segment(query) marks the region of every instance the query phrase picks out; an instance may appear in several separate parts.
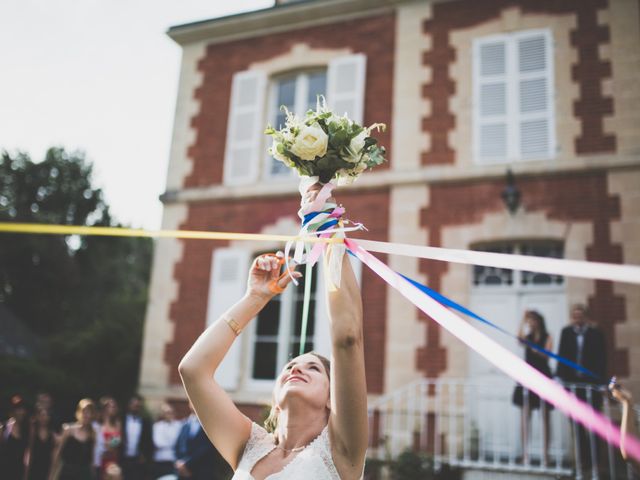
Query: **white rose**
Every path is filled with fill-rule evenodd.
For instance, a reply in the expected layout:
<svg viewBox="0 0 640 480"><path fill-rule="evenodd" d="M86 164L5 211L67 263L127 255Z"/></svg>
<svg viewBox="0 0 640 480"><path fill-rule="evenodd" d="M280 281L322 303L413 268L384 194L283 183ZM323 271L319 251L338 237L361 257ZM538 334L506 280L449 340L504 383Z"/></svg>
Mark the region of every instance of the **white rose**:
<svg viewBox="0 0 640 480"><path fill-rule="evenodd" d="M328 137L319 124L315 123L310 126L304 126L297 136L291 148L292 153L304 160L314 160L318 156L322 156L326 154L328 142Z"/></svg>
<svg viewBox="0 0 640 480"><path fill-rule="evenodd" d="M345 160L355 163L360 160L361 152L365 145L365 140L368 136L366 130L363 130L362 132L352 139L349 146L349 149L353 155Z"/></svg>

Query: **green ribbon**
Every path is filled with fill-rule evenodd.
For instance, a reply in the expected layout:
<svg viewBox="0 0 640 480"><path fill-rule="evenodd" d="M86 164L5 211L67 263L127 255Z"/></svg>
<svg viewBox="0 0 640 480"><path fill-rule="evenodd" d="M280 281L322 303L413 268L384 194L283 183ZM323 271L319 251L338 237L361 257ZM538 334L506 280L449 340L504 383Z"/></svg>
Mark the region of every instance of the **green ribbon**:
<svg viewBox="0 0 640 480"><path fill-rule="evenodd" d="M299 356L304 353L306 341L309 311L312 277L312 266L310 263L306 263L305 268L305 281L303 303L302 317L301 330L300 343ZM307 249L308 253L311 249Z"/></svg>

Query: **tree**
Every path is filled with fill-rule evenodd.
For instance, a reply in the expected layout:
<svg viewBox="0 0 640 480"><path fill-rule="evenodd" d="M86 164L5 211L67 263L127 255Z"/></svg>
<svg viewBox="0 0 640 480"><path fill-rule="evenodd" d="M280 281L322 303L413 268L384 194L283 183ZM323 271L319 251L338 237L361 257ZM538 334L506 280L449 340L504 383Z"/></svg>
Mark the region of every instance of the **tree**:
<svg viewBox="0 0 640 480"><path fill-rule="evenodd" d="M40 378L47 375L46 368L50 368L52 377L62 374L72 377L65 384L69 397L87 395L93 397L106 394L124 397L136 389L143 322L151 258L152 242L145 238L87 237L43 235L0 234L0 300L34 332L44 338L46 345L46 367L40 358L37 373ZM101 190L92 186L92 166L81 152L68 153L63 148L52 148L47 153L43 162L35 163L24 153L12 155L4 151L0 156L0 221L6 221L98 226L120 226L112 217ZM5 397L13 392L0 390L0 394Z"/></svg>

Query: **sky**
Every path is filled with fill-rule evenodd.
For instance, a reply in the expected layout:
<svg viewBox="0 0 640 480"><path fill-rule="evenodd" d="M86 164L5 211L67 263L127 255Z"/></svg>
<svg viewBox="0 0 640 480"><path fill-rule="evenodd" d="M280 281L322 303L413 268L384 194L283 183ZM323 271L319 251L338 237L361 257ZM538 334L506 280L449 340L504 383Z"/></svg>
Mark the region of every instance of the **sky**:
<svg viewBox="0 0 640 480"><path fill-rule="evenodd" d="M0 150L27 152L34 161L41 161L50 146L61 146L70 151L81 150L94 165L94 184L104 190L106 199L117 221L138 228L158 229L161 223L162 205L158 198L165 186L182 49L164 34L170 26L273 6L273 0L0 0Z"/></svg>

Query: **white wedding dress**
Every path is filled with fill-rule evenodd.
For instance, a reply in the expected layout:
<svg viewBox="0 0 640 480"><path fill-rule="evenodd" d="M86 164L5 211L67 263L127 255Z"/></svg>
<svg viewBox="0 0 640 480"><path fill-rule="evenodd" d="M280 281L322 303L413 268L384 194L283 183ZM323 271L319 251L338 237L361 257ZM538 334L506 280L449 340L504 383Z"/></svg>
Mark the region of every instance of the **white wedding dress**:
<svg viewBox="0 0 640 480"><path fill-rule="evenodd" d="M270 475L264 480L341 480L332 459L327 425L314 440L301 451L280 471ZM256 423L252 423L251 434L232 480L254 480L250 473L257 462L264 457L276 447L275 437Z"/></svg>

